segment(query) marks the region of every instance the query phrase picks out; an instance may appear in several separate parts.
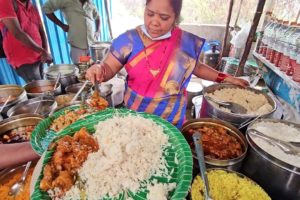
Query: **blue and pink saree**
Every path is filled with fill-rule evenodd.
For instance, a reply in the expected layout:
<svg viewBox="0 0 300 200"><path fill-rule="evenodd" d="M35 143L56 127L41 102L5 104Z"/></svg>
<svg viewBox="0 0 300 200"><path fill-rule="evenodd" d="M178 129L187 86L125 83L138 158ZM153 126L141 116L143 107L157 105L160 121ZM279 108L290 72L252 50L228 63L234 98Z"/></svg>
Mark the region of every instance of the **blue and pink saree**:
<svg viewBox="0 0 300 200"><path fill-rule="evenodd" d="M123 34L114 40L110 51L120 63L124 65L128 74L126 92L125 91L124 101L127 108L140 112L145 112L154 114L160 116L180 128L184 122L186 109L186 88L191 77L193 71L198 61L199 56L205 40L190 33L183 31L179 28L174 28L171 37L167 39L157 41L146 47L144 46L145 42L145 38L139 27Z"/></svg>

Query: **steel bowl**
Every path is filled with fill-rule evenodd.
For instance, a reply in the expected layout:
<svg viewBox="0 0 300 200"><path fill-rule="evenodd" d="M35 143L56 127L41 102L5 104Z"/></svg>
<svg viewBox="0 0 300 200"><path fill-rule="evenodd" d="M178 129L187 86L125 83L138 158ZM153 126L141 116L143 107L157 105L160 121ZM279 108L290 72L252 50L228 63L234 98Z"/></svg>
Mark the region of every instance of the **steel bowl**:
<svg viewBox="0 0 300 200"><path fill-rule="evenodd" d="M42 119L43 121L43 116L36 114L22 114L20 115L11 117L4 120L0 122L0 139L1 137L1 136L9 131L13 130L20 127L29 126L34 126L38 124Z"/></svg>
<svg viewBox="0 0 300 200"><path fill-rule="evenodd" d="M47 97L37 97L32 99L31 99L18 104L14 106L8 110L7 114L9 117L21 114L30 113L34 114L39 114L45 117L49 115L49 113L57 107L57 103L56 102L53 98Z"/></svg>
<svg viewBox="0 0 300 200"><path fill-rule="evenodd" d="M189 144L192 148L193 155L194 161L194 166L199 167L198 164L197 158L193 145L193 140L192 135L193 134L189 133L189 129L194 129L199 128L205 125L209 125L214 126L221 127L227 130L230 135L236 138L241 145L242 145L243 151L242 155L236 158L232 159L222 160L218 159L214 159L207 156L205 156L205 162L207 167L210 168L223 168L232 170L237 171L241 169L243 160L245 158L248 147L248 145L245 136L236 128L230 124L224 121L216 119L208 118L199 118L201 119L196 119L190 120L185 123L184 124L181 130L181 131Z"/></svg>
<svg viewBox="0 0 300 200"><path fill-rule="evenodd" d="M293 199L300 199L300 168L289 164L282 161L272 156L267 152L259 147L252 139L247 130L246 134L246 138L249 144L249 150L242 169L243 173L250 177L264 188L270 195L273 200ZM249 125L248 130L252 127L257 123L264 121L265 122L278 122L293 126L296 128L300 129L300 124L290 122L281 120L269 119L260 119L255 122Z"/></svg>
<svg viewBox="0 0 300 200"><path fill-rule="evenodd" d="M255 182L255 180L252 180L251 177L249 177L241 173L234 171L226 169L220 168L209 168L211 169L207 169L207 173L212 172L216 170L220 170L224 171L228 173L231 173L236 175L240 178L245 179L252 183L254 185L260 186L259 183ZM265 191L263 187L261 189L268 195L270 195L266 192L268 191ZM217 190L210 187L210 191L215 190ZM192 186L194 183L194 181L196 177L193 179ZM192 195L191 194L190 199L193 200ZM202 179L200 174L199 173L196 175L199 175L201 179ZM225 193L226 188L223 188ZM219 180L222 181L222 179ZM204 198L204 193L203 196Z"/></svg>
<svg viewBox="0 0 300 200"><path fill-rule="evenodd" d="M111 47L111 43L109 42L96 42L90 46L90 53L93 60L94 61L96 62L97 60L101 61L105 58L109 51L110 45Z"/></svg>
<svg viewBox="0 0 300 200"><path fill-rule="evenodd" d="M82 87L84 83L78 83L70 85L69 86L65 88L65 90L67 94L76 94L80 89ZM92 85L90 84L86 84L86 85L83 90L85 92L88 94L92 92L91 91Z"/></svg>
<svg viewBox="0 0 300 200"><path fill-rule="evenodd" d="M56 65L52 65L51 67L45 69L45 71L44 71L46 79L51 80L56 80L59 73L61 73L60 84L61 82L62 91L64 92L66 87L73 84L78 83L78 79L77 78L79 75L79 70L76 65L68 64L60 64Z"/></svg>
<svg viewBox="0 0 300 200"><path fill-rule="evenodd" d="M259 116L259 114L246 114L230 113L226 112L215 106L209 101L207 99L206 95L215 91L218 90L226 88L238 88L245 89L240 86L235 85L231 84L214 84L203 89L203 99L201 108L201 112L200 116L203 117L210 117L220 119L228 122L232 124L237 127L239 127L242 123L250 120ZM263 92L255 89L251 88L248 87L247 90L251 91L257 94L261 94L264 95L273 109L269 112L263 115L260 116L263 117L261 118L270 116L276 109L277 107L276 102L270 96Z"/></svg>
<svg viewBox="0 0 300 200"><path fill-rule="evenodd" d="M48 94L59 95L61 92L61 85L62 84L58 83L56 88L55 89L53 88L55 84L56 81L54 80L35 80L37 81L33 81L25 85L24 88L26 90L28 97L32 98L36 97L40 97L46 95L44 94ZM52 88L52 89L50 88L51 86Z"/></svg>
<svg viewBox="0 0 300 200"><path fill-rule="evenodd" d="M27 94L25 90L21 86L15 85L0 85L0 98L4 100L0 102L0 108L3 106L4 102L9 96L13 97L12 100L10 100L4 108L1 114L2 114L4 118L7 117L7 111L14 105L27 100Z"/></svg>
<svg viewBox="0 0 300 200"><path fill-rule="evenodd" d="M60 106L69 104L71 100L72 100L75 95L76 94L65 94L63 95L59 95L55 97L55 101L57 102L57 107L61 107ZM80 97L78 97L75 102L78 103L80 103Z"/></svg>

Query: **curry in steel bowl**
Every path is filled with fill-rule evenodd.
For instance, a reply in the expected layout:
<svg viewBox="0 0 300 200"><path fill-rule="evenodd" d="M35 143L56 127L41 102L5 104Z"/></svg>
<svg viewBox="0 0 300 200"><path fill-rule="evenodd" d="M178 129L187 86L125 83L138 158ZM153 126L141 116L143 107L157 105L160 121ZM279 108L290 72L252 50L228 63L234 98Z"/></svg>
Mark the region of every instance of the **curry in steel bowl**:
<svg viewBox="0 0 300 200"><path fill-rule="evenodd" d="M193 150L194 146L192 139L192 134L198 131L202 134L202 143L205 156L207 158L223 160L235 159L246 153L247 147L246 143L243 139L242 134L237 133L232 128L228 127L226 123L219 120L207 118L202 118L204 119L192 120L183 125L182 131L189 143Z"/></svg>

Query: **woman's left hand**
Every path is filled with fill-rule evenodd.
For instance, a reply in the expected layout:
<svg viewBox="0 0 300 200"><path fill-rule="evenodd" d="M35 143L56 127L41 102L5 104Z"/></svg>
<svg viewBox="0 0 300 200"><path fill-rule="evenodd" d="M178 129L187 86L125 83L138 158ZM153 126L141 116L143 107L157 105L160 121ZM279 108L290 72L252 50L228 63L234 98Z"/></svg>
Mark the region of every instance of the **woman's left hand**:
<svg viewBox="0 0 300 200"><path fill-rule="evenodd" d="M245 88L249 86L249 82L243 79L234 77L232 76L227 76L229 77L225 78L224 82L226 83L230 83L232 84L241 86Z"/></svg>

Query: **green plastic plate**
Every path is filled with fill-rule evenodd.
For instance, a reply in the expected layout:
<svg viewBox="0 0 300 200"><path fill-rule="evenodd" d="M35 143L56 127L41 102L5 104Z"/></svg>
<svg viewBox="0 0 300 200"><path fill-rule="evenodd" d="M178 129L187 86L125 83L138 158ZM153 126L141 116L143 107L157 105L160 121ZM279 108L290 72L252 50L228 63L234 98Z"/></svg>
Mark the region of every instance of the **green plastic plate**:
<svg viewBox="0 0 300 200"><path fill-rule="evenodd" d="M34 151L40 155L41 155L47 150L48 146L54 138L58 136L57 132L54 131L49 129L50 126L55 119L64 114L66 110L75 110L79 109L80 105L73 105L75 106L70 106L60 110L54 113L52 116L45 119L40 122L35 128L31 135L30 142L32 147ZM78 119L80 120L84 119L83 117L82 119Z"/></svg>
<svg viewBox="0 0 300 200"><path fill-rule="evenodd" d="M77 121L56 134L57 138L67 135L72 135L82 127L86 127L90 133L95 133L95 126L100 121L104 121L111 118L115 115L121 116L134 115L138 115L154 121L155 123L163 128L165 134L169 135L169 143L172 143L163 152L167 162L168 171L173 173L168 174L173 178L169 179L167 177L151 177L150 180L154 179L161 183L176 183L177 186L175 190L169 193L168 199L175 200L182 200L186 198L192 179L192 171L193 165L190 147L181 133L177 128L168 122L157 116L145 113L139 113L126 109L106 109L104 111L89 115L83 120ZM45 151L45 156L42 161L43 165L41 172L35 184L33 193L31 196L31 200L38 200L42 199L45 200L50 199L48 193L40 190L39 187L43 172L43 168L51 159L53 151ZM124 200L126 195L135 200L146 200L147 193L148 191L141 187L140 190L135 194L129 191L125 195L123 191L118 197L113 199ZM112 198L105 198L102 200L112 200Z"/></svg>

